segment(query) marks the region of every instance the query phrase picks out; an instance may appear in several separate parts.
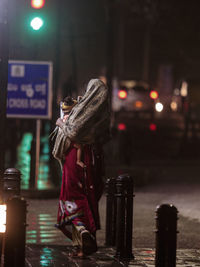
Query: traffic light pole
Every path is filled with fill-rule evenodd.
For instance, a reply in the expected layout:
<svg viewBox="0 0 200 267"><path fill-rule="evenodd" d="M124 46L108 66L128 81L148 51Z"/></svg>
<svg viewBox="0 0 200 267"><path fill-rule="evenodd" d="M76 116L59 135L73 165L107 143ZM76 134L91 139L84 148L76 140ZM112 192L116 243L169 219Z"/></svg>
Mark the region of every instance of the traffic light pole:
<svg viewBox="0 0 200 267"><path fill-rule="evenodd" d="M106 22L107 26L106 37L107 46L106 57L106 73L107 85L110 90L110 94L112 94L112 83L114 64L114 23L115 15L114 17L115 12L114 7L115 1L113 0L107 0L106 9Z"/></svg>
<svg viewBox="0 0 200 267"><path fill-rule="evenodd" d="M8 1L6 0L0 0L0 37L1 35L0 42L0 94L0 190L1 192L2 185L1 183L4 171L5 165L5 140L6 132L5 134L6 114L6 110L7 90L8 68L8 36Z"/></svg>

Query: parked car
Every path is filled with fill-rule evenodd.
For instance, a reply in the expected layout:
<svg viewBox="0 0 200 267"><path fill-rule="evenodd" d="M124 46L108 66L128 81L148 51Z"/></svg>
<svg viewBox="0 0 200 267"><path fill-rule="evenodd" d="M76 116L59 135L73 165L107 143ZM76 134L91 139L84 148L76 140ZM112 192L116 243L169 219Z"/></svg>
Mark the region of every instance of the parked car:
<svg viewBox="0 0 200 267"><path fill-rule="evenodd" d="M128 81L121 81L118 86L114 87L113 90L112 105L112 109L115 114L124 113L128 113L134 116L148 117L152 117L155 111L155 102L158 97L158 95L157 91L153 90L150 89L148 85L144 82Z"/></svg>

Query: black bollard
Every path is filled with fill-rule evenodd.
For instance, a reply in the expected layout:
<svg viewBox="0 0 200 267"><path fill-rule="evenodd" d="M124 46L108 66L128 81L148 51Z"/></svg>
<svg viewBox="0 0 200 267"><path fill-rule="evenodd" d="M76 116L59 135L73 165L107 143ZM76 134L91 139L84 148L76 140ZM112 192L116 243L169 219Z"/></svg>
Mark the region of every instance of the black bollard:
<svg viewBox="0 0 200 267"><path fill-rule="evenodd" d="M4 242L3 244L4 238L4 233L1 233L0 231L0 264L1 264L3 253L3 246Z"/></svg>
<svg viewBox="0 0 200 267"><path fill-rule="evenodd" d="M115 196L116 188L116 183L115 185L116 179L114 178L109 178L108 180L107 178L105 189L106 187L106 231L105 244L108 246L114 246L115 244L116 223L116 200Z"/></svg>
<svg viewBox="0 0 200 267"><path fill-rule="evenodd" d="M13 196L19 196L20 194L20 180L21 174L19 170L14 168L9 168L5 170L3 180L3 198L4 202L8 199Z"/></svg>
<svg viewBox="0 0 200 267"><path fill-rule="evenodd" d="M7 200L6 205L7 203L6 229L5 236L4 261L4 267L24 267L25 265L25 257L26 223L26 216L27 208L26 201L22 198L16 196L11 198Z"/></svg>
<svg viewBox="0 0 200 267"><path fill-rule="evenodd" d="M122 258L124 257L124 253L125 235L125 182L124 184L125 181L123 176L119 176L117 179L116 184L116 190L117 208L116 227L116 257L118 258Z"/></svg>
<svg viewBox="0 0 200 267"><path fill-rule="evenodd" d="M1 261L3 257L2 258L3 252L4 242L5 226L6 221L5 223L6 217L5 219L6 215L6 207L5 203L2 202L4 201L0 201L0 266L2 266L1 263L3 261Z"/></svg>
<svg viewBox="0 0 200 267"><path fill-rule="evenodd" d="M15 195L20 195L20 178L21 174L20 171L14 168L9 168L7 169L6 169L1 180L1 194L2 192L1 199L1 204L3 204L5 205L7 200L11 197ZM5 236L5 232L1 233L0 234L0 254L1 262L4 252Z"/></svg>
<svg viewBox="0 0 200 267"><path fill-rule="evenodd" d="M116 220L116 257L118 258L122 258L129 259L134 258L134 257L132 253L132 244L133 212L133 180L128 174L124 174L117 177L116 182L116 197L117 201L116 203L117 207Z"/></svg>
<svg viewBox="0 0 200 267"><path fill-rule="evenodd" d="M177 234L177 214L178 212L175 206L168 204L163 204L159 206L158 205L156 212L157 213L156 220L156 247L155 266L158 267L175 267L176 265L176 256Z"/></svg>
<svg viewBox="0 0 200 267"><path fill-rule="evenodd" d="M3 237L4 241L3 251L4 257L4 267L25 267L25 245L26 223L26 201L20 197L20 178L21 174L20 171L14 168L9 168L4 172L3 187L3 196L4 202L7 206L6 215L6 230Z"/></svg>
<svg viewBox="0 0 200 267"><path fill-rule="evenodd" d="M134 198L133 190L134 186L132 177L128 176L127 175L127 180L126 195L127 193L126 200L126 231L125 250L125 257L128 258L134 258L133 254L132 253L132 241L133 223L133 196Z"/></svg>

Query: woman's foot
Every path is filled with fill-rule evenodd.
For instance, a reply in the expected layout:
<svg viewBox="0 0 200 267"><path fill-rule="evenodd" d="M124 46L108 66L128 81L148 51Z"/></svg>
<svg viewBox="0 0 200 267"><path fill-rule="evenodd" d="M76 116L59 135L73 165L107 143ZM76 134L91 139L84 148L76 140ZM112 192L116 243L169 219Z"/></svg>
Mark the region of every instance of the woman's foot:
<svg viewBox="0 0 200 267"><path fill-rule="evenodd" d="M77 257L81 258L85 258L86 256L81 249L78 253L77 251Z"/></svg>
<svg viewBox="0 0 200 267"><path fill-rule="evenodd" d="M86 258L86 256L81 249L77 249L77 250L70 253L69 256L75 258L82 258L80 259Z"/></svg>
<svg viewBox="0 0 200 267"><path fill-rule="evenodd" d="M81 232L82 246L82 251L85 255L89 255L97 251L97 245L95 237L92 236L89 232L90 231L85 230Z"/></svg>

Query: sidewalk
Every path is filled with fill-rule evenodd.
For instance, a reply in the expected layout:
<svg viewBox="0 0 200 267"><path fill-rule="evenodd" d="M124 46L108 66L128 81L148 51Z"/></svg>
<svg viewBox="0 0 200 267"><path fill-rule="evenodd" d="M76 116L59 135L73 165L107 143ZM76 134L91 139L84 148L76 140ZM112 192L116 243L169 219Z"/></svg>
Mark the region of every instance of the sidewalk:
<svg viewBox="0 0 200 267"><path fill-rule="evenodd" d="M46 266L51 267L59 267L63 266L72 267L118 267L123 266L148 267L155 266L155 260L154 262L155 252L153 249L134 249L133 251L135 259L129 261L120 261L114 258L115 254L115 248L100 247L96 253L91 256L89 256L85 259L79 259L73 258L68 255L72 248L71 246L47 245L49 246L37 245L27 245L26 250L26 267L42 267ZM200 266L200 250L192 249L183 249L177 251L177 262L176 267L193 267Z"/></svg>
<svg viewBox="0 0 200 267"><path fill-rule="evenodd" d="M28 209L27 219L26 252L26 267L58 267L62 266L85 267L114 267L123 266L150 267L155 266L154 258L155 254L155 213L156 205L163 203L174 203L177 207L179 211L178 227L177 258L177 263L176 267L193 267L200 266L199 231L200 220L199 205L199 199L200 185L196 185L184 186L179 185L170 187L160 187L144 188L139 191L135 192L134 205L133 252L135 259L128 262L120 262L114 258L115 254L115 248L105 247L105 229L106 199L105 195L101 198L100 203L101 230L97 231L97 238L99 249L96 253L84 260L72 258L67 255L72 249L72 244L63 234L54 227L56 220L58 204L58 199L27 199Z"/></svg>

